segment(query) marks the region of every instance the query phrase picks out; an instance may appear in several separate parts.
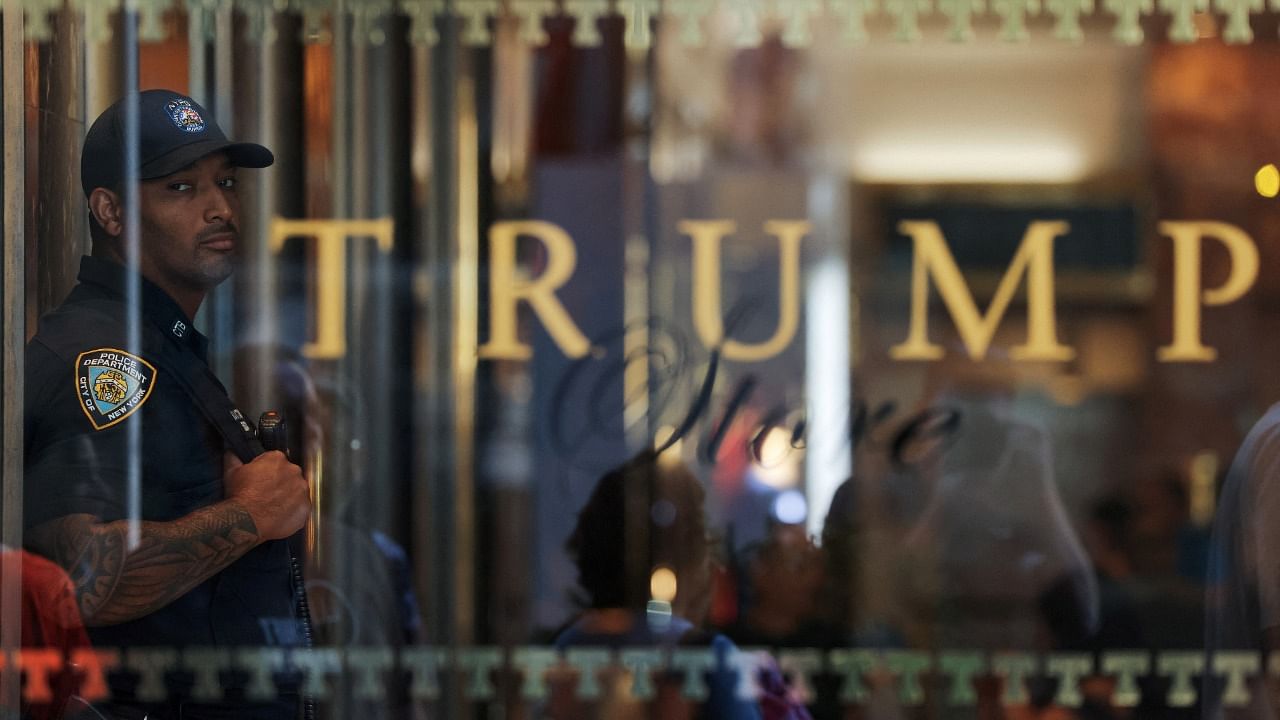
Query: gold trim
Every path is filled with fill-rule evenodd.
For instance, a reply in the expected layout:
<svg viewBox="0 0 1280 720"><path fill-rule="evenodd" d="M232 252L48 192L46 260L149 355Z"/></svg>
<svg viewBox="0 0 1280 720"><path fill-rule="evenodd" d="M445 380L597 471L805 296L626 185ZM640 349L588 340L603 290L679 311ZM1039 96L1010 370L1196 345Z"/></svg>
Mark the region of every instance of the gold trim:
<svg viewBox="0 0 1280 720"><path fill-rule="evenodd" d="M433 25L438 17L451 17L462 21L462 42L473 48L495 45L488 23L491 18L515 17L520 24L518 39L529 47L546 46L549 37L542 23L547 18L569 17L575 21L572 42L576 48L601 45L600 21L619 19L624 23L624 44L631 50L648 51L656 47L654 23L669 23L680 28L675 42L692 49L704 45L710 19L720 13L735 16L739 25L733 40L739 48L759 48L764 41L763 22L775 18L782 26L782 43L790 48L812 48L816 27L837 26L840 44L848 49L864 46L870 39L866 18L881 18L891 29L876 27L889 41L909 45L927 36L967 45L975 40L974 21L1000 23L999 39L1005 43L1044 39L1047 45L1081 45L1106 24L1112 43L1122 46L1162 43L1189 45L1203 39L1195 24L1201 13L1194 2L1162 2L1156 7L1148 0L1047 0L1041 15L1052 19L1052 28L1028 30L1028 17L1038 5L1030 0L1005 0L987 5L979 0L857 0L773 0L767 9L757 0L621 0L615 5L603 0L566 0L558 13L552 0L513 0L508 4L491 0L353 0L337 8L314 5L283 7L280 0L222 0L219 7L243 16L246 38L257 45L270 45L279 38L272 19L284 13L301 17L307 44L332 42L332 34L316 30L343 17L350 18L352 44L378 46L389 42L388 31L398 17L406 21L405 39L416 47L435 47L442 39ZM85 16L86 40L91 46L113 41L110 18L123 0L20 0L26 19L25 37L32 42L45 42L53 35L52 15L66 7ZM135 0L141 42L164 42L175 34L174 13L201 14L210 11L209 0ZM1234 1L1217 8L1223 19L1222 41L1231 46L1253 43L1253 5ZM1143 28L1144 17L1168 17L1168 30L1161 36L1149 39Z"/></svg>

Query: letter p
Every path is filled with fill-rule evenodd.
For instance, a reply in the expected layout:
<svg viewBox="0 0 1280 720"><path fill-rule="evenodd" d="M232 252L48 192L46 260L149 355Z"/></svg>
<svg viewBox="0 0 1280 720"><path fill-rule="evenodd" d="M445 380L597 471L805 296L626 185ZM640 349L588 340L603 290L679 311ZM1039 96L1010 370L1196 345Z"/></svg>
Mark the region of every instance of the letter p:
<svg viewBox="0 0 1280 720"><path fill-rule="evenodd" d="M1167 221L1159 223L1159 231L1172 239L1174 255L1173 342L1156 350L1160 362L1211 362L1217 357L1216 351L1201 342L1201 306L1219 306L1233 302L1245 294L1256 281L1259 270L1259 255L1256 244L1242 229L1226 223L1209 221ZM1202 238L1212 236L1227 248L1231 261L1229 277L1220 287L1201 290Z"/></svg>

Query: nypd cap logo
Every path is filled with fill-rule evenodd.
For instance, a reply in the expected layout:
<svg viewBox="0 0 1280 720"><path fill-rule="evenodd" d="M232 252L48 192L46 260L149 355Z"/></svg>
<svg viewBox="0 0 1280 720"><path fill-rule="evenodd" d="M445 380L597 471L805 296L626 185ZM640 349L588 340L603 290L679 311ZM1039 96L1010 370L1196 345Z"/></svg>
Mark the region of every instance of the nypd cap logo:
<svg viewBox="0 0 1280 720"><path fill-rule="evenodd" d="M166 104L166 110L170 118L177 128L189 133L198 133L205 131L205 123L202 117L189 100L183 99L175 99Z"/></svg>
<svg viewBox="0 0 1280 720"><path fill-rule="evenodd" d="M81 353L76 360L76 384L81 407L96 431L108 428L126 419L145 403L151 393L156 375L156 368L138 356L112 348L101 348Z"/></svg>

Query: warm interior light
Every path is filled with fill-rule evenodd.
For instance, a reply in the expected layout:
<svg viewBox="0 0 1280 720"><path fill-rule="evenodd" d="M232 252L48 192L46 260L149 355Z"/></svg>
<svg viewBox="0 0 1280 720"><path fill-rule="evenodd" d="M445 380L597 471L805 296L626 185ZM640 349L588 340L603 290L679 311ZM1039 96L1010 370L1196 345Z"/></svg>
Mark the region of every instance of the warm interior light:
<svg viewBox="0 0 1280 720"><path fill-rule="evenodd" d="M1082 150L1075 144L1052 138L1038 139L965 141L961 139L922 143L917 139L877 138L877 142L862 147L853 154L853 170L856 177L865 182L901 183L956 182L983 182L1070 183L1086 179L1088 161Z"/></svg>
<svg viewBox="0 0 1280 720"><path fill-rule="evenodd" d="M651 595L652 599L660 602L671 603L675 598L677 591L677 577L672 569L665 567L658 567L652 572L650 583Z"/></svg>
<svg viewBox="0 0 1280 720"><path fill-rule="evenodd" d="M672 443L670 447L660 456L660 463L678 463L683 455L683 439L678 439ZM664 425L658 428L654 437L654 448L660 448L664 446L676 432L676 427Z"/></svg>
<svg viewBox="0 0 1280 720"><path fill-rule="evenodd" d="M791 449L789 432L777 427L770 429L760 447L760 462L766 466L774 466L785 461L786 457Z"/></svg>
<svg viewBox="0 0 1280 720"><path fill-rule="evenodd" d="M769 430L758 446L759 458L753 465L753 473L761 482L770 487L778 489L788 489L793 487L799 482L802 451L791 446L791 432L775 426Z"/></svg>
<svg viewBox="0 0 1280 720"><path fill-rule="evenodd" d="M1258 193L1262 196L1268 198L1273 198L1280 194L1280 172L1275 164L1267 164L1260 168L1255 175L1255 186Z"/></svg>

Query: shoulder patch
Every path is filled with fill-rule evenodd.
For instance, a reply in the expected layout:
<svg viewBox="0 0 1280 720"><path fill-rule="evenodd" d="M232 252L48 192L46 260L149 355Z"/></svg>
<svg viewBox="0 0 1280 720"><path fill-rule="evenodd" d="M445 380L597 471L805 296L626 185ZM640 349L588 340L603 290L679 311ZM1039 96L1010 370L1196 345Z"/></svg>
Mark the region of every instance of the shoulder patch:
<svg viewBox="0 0 1280 720"><path fill-rule="evenodd" d="M150 395L156 375L155 367L136 355L113 348L100 348L80 353L76 361L76 386L82 409L96 430L101 430L121 422L143 405Z"/></svg>

